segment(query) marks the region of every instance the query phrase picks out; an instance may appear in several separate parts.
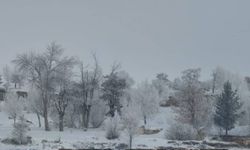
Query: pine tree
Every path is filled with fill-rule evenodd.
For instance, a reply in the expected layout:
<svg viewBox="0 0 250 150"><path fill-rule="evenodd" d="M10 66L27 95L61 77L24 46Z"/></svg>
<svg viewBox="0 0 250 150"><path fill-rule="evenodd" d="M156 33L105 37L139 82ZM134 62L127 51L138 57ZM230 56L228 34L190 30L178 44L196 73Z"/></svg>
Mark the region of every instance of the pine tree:
<svg viewBox="0 0 250 150"><path fill-rule="evenodd" d="M216 113L214 118L215 124L221 127L225 130L225 135L228 135L228 131L235 127L234 126L234 125L239 115L238 112L242 105L238 102L239 98L236 90L234 91L233 92L231 84L228 80L224 85L224 88L220 96L218 97L216 107Z"/></svg>
<svg viewBox="0 0 250 150"><path fill-rule="evenodd" d="M124 90L126 87L126 82L125 80L118 77L117 72L112 71L110 75L105 76L106 80L101 84L103 93L101 97L101 99L102 99L107 102L109 106L109 110L108 115L109 113L111 117L114 117L116 110L120 115L121 113L121 107L120 99L124 92Z"/></svg>
<svg viewBox="0 0 250 150"><path fill-rule="evenodd" d="M18 144L26 144L28 142L27 139L26 133L28 132L28 128L29 128L27 123L26 122L25 118L22 116L20 116L19 120L14 126L14 130L13 128L12 134L13 138L17 141L15 142L18 142Z"/></svg>

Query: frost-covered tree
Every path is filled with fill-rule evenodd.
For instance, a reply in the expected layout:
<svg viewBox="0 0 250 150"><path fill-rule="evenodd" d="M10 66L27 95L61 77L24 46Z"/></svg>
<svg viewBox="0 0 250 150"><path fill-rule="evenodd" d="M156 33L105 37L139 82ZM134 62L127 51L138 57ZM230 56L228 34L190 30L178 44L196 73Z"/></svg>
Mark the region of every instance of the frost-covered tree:
<svg viewBox="0 0 250 150"><path fill-rule="evenodd" d="M59 131L63 131L64 129L64 118L66 110L66 109L68 106L69 102L71 98L71 95L68 90L70 89L68 89L64 88L59 90L61 91L57 94L55 96L53 99L54 105L58 114L59 126Z"/></svg>
<svg viewBox="0 0 250 150"><path fill-rule="evenodd" d="M112 140L110 139L115 139L119 137L120 135L120 124L121 120L119 115L115 113L114 116L115 117L108 117L105 121L106 137L106 138Z"/></svg>
<svg viewBox="0 0 250 150"><path fill-rule="evenodd" d="M150 84L146 81L142 83L138 85L138 86L134 93L133 98L135 102L136 102L139 107L139 108L144 120L144 123L146 126L147 122L147 118L156 113L157 111L158 113L159 103L159 98L157 90Z"/></svg>
<svg viewBox="0 0 250 150"><path fill-rule="evenodd" d="M224 86L224 83L228 81L228 79L231 83L233 88L237 89L240 88L245 81L244 78L240 77L238 74L234 73L231 72L221 67L218 67L213 70L212 78L213 76L212 83L212 91L219 93L223 90Z"/></svg>
<svg viewBox="0 0 250 150"><path fill-rule="evenodd" d="M122 118L122 122L126 131L127 131L129 138L129 148L132 149L132 143L134 135L137 133L139 122L138 111L138 107L135 106L137 105L130 105L126 107L125 107L123 111Z"/></svg>
<svg viewBox="0 0 250 150"><path fill-rule="evenodd" d="M11 74L11 82L14 83L14 87L17 88L17 84L19 88L21 88L23 84L24 80L24 77L22 73L15 69Z"/></svg>
<svg viewBox="0 0 250 150"><path fill-rule="evenodd" d="M183 72L182 79L180 89L177 91L176 96L178 99L179 106L176 110L178 115L178 118L182 123L186 123L190 125L194 128L198 130L205 128L209 125L210 121L212 106L211 100L207 95L206 97L205 92L201 85L201 82L199 81L200 73L200 69L189 69L184 71Z"/></svg>
<svg viewBox="0 0 250 150"><path fill-rule="evenodd" d="M42 53L25 53L17 56L15 60L13 61L18 69L19 69L19 71L25 72L28 76L29 81L33 83L40 92L42 98L43 106L44 125L46 131L49 131L48 113L49 111L50 101L54 91L56 78L55 76L58 70L61 70L61 68L67 66L67 65L71 66L75 61L76 60L72 57L63 57L63 50L61 46L53 42L49 44L46 51Z"/></svg>
<svg viewBox="0 0 250 150"><path fill-rule="evenodd" d="M26 133L27 134L29 127L28 123L27 123L25 118L23 117L25 116L20 116L19 119L19 121L13 126L14 128L12 132L12 138L19 144L27 144L28 140L27 137Z"/></svg>
<svg viewBox="0 0 250 150"><path fill-rule="evenodd" d="M216 112L214 117L214 121L216 125L223 128L225 131L225 135L228 135L228 131L235 127L234 126L234 125L236 121L239 116L238 110L240 109L242 105L239 102L239 98L237 94L237 91L233 91L232 88L231 84L228 80L224 85L224 89L220 96L218 98L216 106Z"/></svg>
<svg viewBox="0 0 250 150"><path fill-rule="evenodd" d="M41 115L43 118L43 106L41 98L41 94L39 94L39 91L34 87L29 90L28 101L28 108L29 110L37 115L38 123L39 127L41 127Z"/></svg>
<svg viewBox="0 0 250 150"><path fill-rule="evenodd" d="M22 115L23 105L18 99L16 93L12 92L8 92L6 96L6 102L4 108L5 112L7 113L10 118L14 120L14 125L16 124L16 120L18 116Z"/></svg>
<svg viewBox="0 0 250 150"><path fill-rule="evenodd" d="M156 75L156 80L155 78L152 82L152 84L156 89L158 91L159 97L163 98L163 99L168 97L169 87L170 80L169 82L168 77L168 75L164 73L160 73Z"/></svg>
<svg viewBox="0 0 250 150"><path fill-rule="evenodd" d="M135 83L133 79L127 72L123 70L124 71L120 71L117 73L118 77L125 80L126 86L124 90L123 91L123 95L121 97L120 102L121 100L121 105L123 106L127 105L126 106L130 105L128 104L131 103L132 99L131 98L131 92L133 91L132 87L134 84Z"/></svg>
<svg viewBox="0 0 250 150"><path fill-rule="evenodd" d="M72 89L72 80L73 74L72 70L74 66L74 63L71 63L71 65L66 65L59 70L57 71L56 80L56 93L54 96L53 100L53 104L55 107L58 114L59 122L59 131L63 131L64 125L64 116L69 103L73 98Z"/></svg>
<svg viewBox="0 0 250 150"><path fill-rule="evenodd" d="M9 88L11 83L11 73L10 69L8 65L6 65L3 69L3 77L5 81L4 86L7 91L8 91Z"/></svg>
<svg viewBox="0 0 250 150"><path fill-rule="evenodd" d="M117 74L117 70L119 67L118 65L114 65L110 74L105 76L105 80L102 84L102 92L101 99L103 99L107 103L109 107L109 111L108 114L112 117L114 117L116 110L120 115L121 113L121 97L122 97L124 93L124 89L126 88L126 80L122 78L120 78Z"/></svg>
<svg viewBox="0 0 250 150"><path fill-rule="evenodd" d="M94 65L93 69L85 68L83 64L84 63L80 63L80 81L75 84L76 88L75 89L75 95L78 100L77 101L78 105L79 103L79 107L82 123L81 123L83 128L87 129L88 128L90 115L91 109L95 96L99 90L100 88L100 82L102 75L101 69L98 63L97 59L95 55L93 55L94 61Z"/></svg>

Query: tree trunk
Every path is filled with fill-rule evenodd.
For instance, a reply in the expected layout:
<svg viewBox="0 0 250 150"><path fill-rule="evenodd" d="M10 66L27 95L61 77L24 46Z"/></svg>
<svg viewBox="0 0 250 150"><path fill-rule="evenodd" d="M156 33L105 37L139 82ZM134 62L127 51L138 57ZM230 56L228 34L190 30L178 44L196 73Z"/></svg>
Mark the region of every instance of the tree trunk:
<svg viewBox="0 0 250 150"><path fill-rule="evenodd" d="M40 116L37 112L38 124L39 122L39 128L41 128L41 123Z"/></svg>
<svg viewBox="0 0 250 150"><path fill-rule="evenodd" d="M112 118L113 116L114 118L115 112L114 114L115 109L114 111L114 105L110 105L110 112L109 112Z"/></svg>
<svg viewBox="0 0 250 150"><path fill-rule="evenodd" d="M16 117L13 117L14 123L14 127L16 124Z"/></svg>
<svg viewBox="0 0 250 150"><path fill-rule="evenodd" d="M130 135L129 138L129 149L132 149L132 135Z"/></svg>
<svg viewBox="0 0 250 150"><path fill-rule="evenodd" d="M44 121L45 131L49 131L50 129L49 128L48 115L48 103L47 105L48 101L46 100L42 101L44 102L44 106L43 110L44 116Z"/></svg>
<svg viewBox="0 0 250 150"><path fill-rule="evenodd" d="M147 123L147 119L145 114L144 116L144 123L146 126Z"/></svg>
<svg viewBox="0 0 250 150"><path fill-rule="evenodd" d="M59 114L59 131L63 131L63 126L64 128L63 121L64 115L63 114Z"/></svg>
<svg viewBox="0 0 250 150"><path fill-rule="evenodd" d="M226 129L225 134L227 137L228 133L228 129Z"/></svg>
<svg viewBox="0 0 250 150"><path fill-rule="evenodd" d="M89 120L90 113L91 107L91 105L88 105L87 111L86 114L86 126L84 127L88 128Z"/></svg>
<svg viewBox="0 0 250 150"><path fill-rule="evenodd" d="M83 104L82 109L82 127L85 128L86 126L86 104Z"/></svg>

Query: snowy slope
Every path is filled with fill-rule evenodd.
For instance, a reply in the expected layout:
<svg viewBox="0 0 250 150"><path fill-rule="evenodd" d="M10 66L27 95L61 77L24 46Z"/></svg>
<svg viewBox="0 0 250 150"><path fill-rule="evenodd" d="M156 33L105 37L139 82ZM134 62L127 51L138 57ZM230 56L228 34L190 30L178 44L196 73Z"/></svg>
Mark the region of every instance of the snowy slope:
<svg viewBox="0 0 250 150"><path fill-rule="evenodd" d="M48 150L56 150L60 148L84 148L88 147L103 148L113 148L120 143L128 143L128 137L125 132L122 132L120 138L115 140L107 140L105 137L105 132L103 128L93 129L89 129L88 131L84 131L79 129L73 129L65 128L64 132L56 131L59 129L53 129L49 132L44 131L43 128L38 128L37 118L35 114L29 114L25 113L25 117L34 123L31 126L31 131L28 132L28 135L32 137L32 145L22 146L7 145L0 142L0 150L17 150L15 149L24 150L28 149L41 150L45 149ZM147 128L162 128L163 130L157 134L151 135L137 135L134 137L133 146L135 148L151 148L172 146L173 147L180 147L193 148L198 146L183 145L179 142L173 142L165 139L164 136L165 129L174 121L175 114L171 108L160 108L159 113L156 115L149 118L148 121ZM9 119L7 115L2 110L0 113L0 140L11 136L13 120ZM143 123L141 120L141 126Z"/></svg>

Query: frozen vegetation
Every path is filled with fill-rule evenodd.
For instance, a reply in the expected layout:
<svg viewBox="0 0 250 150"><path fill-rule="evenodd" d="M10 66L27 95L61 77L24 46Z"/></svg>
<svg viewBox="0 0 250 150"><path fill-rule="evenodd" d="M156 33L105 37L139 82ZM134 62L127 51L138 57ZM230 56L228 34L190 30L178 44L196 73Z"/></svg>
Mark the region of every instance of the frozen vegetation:
<svg viewBox="0 0 250 150"><path fill-rule="evenodd" d="M197 148L212 148L247 149L250 145L250 113L249 109L250 87L249 77L242 77L219 67L215 68L210 79L204 81L200 81L201 68L192 68L184 70L179 77L171 81L165 73L158 73L154 80L146 80L137 84L128 73L121 68L120 64L114 63L109 73L103 74L102 69L95 54L93 54L93 64L85 64L75 57L64 55L62 47L56 43L50 43L45 51L38 53L25 53L15 56L11 65L4 67L1 79L1 93L3 98L0 104L0 149L21 150L29 149L46 150L64 148L78 149L83 148L112 148L116 149L137 148L184 148L188 149Z"/></svg>

